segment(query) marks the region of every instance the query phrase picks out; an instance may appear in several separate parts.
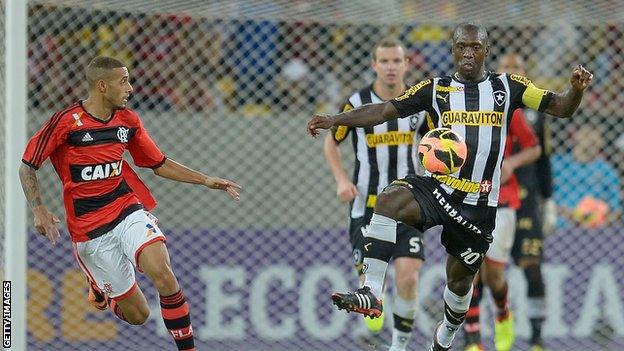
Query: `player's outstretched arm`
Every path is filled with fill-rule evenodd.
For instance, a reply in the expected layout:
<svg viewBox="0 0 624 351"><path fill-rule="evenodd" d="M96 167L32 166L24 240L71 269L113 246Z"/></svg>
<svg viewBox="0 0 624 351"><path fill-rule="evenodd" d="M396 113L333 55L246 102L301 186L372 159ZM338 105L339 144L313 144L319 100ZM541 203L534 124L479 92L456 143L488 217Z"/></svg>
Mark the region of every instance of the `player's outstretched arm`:
<svg viewBox="0 0 624 351"><path fill-rule="evenodd" d="M34 225L37 231L42 235L46 236L50 242L54 245L60 236L59 230L55 225L61 221L57 217L50 213L43 203L39 189L39 185L35 169L25 164L21 164L19 171L19 175L23 191L26 197L28 203L33 213L34 221Z"/></svg>
<svg viewBox="0 0 624 351"><path fill-rule="evenodd" d="M577 65L573 70L570 79L570 87L564 92L559 94L555 94L551 99L549 104L544 112L559 117L567 118L572 116L580 104L584 91L590 83L594 75L581 65Z"/></svg>
<svg viewBox="0 0 624 351"><path fill-rule="evenodd" d="M352 127L362 127L376 125L388 120L393 119L398 117L398 112L392 103L388 102L374 104L366 104L354 109L334 115L330 115L320 114L314 115L307 125L308 133L315 138L319 133L319 129L328 129L334 126L342 125Z"/></svg>
<svg viewBox="0 0 624 351"><path fill-rule="evenodd" d="M154 169L154 173L159 176L176 181L207 186L208 188L226 191L230 197L235 200L239 200L240 196L238 191L242 187L235 182L225 179L208 176L202 173L189 168L168 158L160 167Z"/></svg>

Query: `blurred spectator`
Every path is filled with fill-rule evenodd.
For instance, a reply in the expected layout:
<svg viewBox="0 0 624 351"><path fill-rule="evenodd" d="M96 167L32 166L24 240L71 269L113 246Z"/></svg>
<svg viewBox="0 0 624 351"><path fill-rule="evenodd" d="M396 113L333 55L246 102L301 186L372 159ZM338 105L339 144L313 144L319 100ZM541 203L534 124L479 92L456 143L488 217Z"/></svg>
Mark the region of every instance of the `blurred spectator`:
<svg viewBox="0 0 624 351"><path fill-rule="evenodd" d="M246 20L239 23L234 43L233 50L229 56L235 63L234 75L239 84L237 88L238 106L249 104L261 105L270 103L266 99L271 96L274 86L276 71L277 45L278 23L264 20Z"/></svg>
<svg viewBox="0 0 624 351"><path fill-rule="evenodd" d="M581 39L578 29L570 22L563 19L558 19L548 23L544 29L538 32L534 39L533 45L537 48L537 52L533 55L540 58L536 63L536 75L545 78L566 75L571 65L579 63L577 62L571 62L576 59L576 55L570 55L570 52L577 48Z"/></svg>
<svg viewBox="0 0 624 351"><path fill-rule="evenodd" d="M108 56L118 59L128 65L130 72L134 67L134 53L132 40L135 40L135 33L137 32L136 21L130 18L122 17L110 24L105 23L98 25L96 32L97 36L97 56Z"/></svg>
<svg viewBox="0 0 624 351"><path fill-rule="evenodd" d="M174 57L173 65L175 71L173 75L174 87L172 98L174 109L178 111L203 112L208 115L222 109L224 104L222 96L217 88L219 67L219 63L221 59L221 51L222 39L215 26L203 21L189 21L182 24L178 33L180 45L184 49Z"/></svg>
<svg viewBox="0 0 624 351"><path fill-rule="evenodd" d="M426 66L422 68L428 68L427 72L422 73L427 76L450 75L453 67L452 58L449 54L451 50L451 45L449 40L450 34L448 30L438 25L433 25L425 24L416 26L408 33L406 42L411 51L426 53L423 57L425 58Z"/></svg>
<svg viewBox="0 0 624 351"><path fill-rule="evenodd" d="M296 56L290 58L282 68L281 74L278 79L278 90L282 92L280 97L277 101L282 110L300 110L306 106L308 102L307 91L311 84L310 69L309 65L301 58Z"/></svg>
<svg viewBox="0 0 624 351"><path fill-rule="evenodd" d="M573 146L570 153L562 154L555 154L551 159L554 178L554 199L558 206L562 218L558 226L568 227L572 225L578 225L587 227L604 226L618 219L621 211L620 194L621 181L615 168L601 154L606 142L603 131L596 126L584 123L573 135L572 140Z"/></svg>
<svg viewBox="0 0 624 351"><path fill-rule="evenodd" d="M133 100L138 109L170 110L174 105L173 100L175 85L176 66L171 64L182 49L177 33L181 25L180 20L174 16L146 16L140 24L142 30L137 37L134 50L136 56L137 66L132 73L135 89L133 93Z"/></svg>

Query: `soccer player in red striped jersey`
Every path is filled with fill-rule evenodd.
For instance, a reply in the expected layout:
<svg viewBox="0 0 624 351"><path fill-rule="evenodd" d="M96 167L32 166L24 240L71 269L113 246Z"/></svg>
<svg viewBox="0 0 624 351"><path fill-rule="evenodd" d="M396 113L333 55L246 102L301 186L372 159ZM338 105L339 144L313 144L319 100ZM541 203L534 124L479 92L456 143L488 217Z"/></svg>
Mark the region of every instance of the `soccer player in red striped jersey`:
<svg viewBox="0 0 624 351"><path fill-rule="evenodd" d="M48 211L42 200L36 172L48 157L63 184L63 195L68 227L77 261L89 280L89 302L100 310L110 308L117 317L131 324L142 325L149 317L149 306L143 293L136 283L134 267L147 275L159 292L163 319L179 350L195 350L189 307L171 267L164 235L158 227L156 218L148 212L157 204L146 186L123 158L124 151L128 150L136 166L152 168L156 175L177 181L196 184L225 191L233 200L238 200L240 185L228 180L209 176L184 166L166 157L152 140L137 114L126 106L132 88L130 84L128 70L122 62L109 57L95 57L86 68L86 79L89 85L89 97L55 113L29 141L24 152L19 174L23 189L34 216L34 227L54 245L60 236L57 228L58 218Z"/></svg>

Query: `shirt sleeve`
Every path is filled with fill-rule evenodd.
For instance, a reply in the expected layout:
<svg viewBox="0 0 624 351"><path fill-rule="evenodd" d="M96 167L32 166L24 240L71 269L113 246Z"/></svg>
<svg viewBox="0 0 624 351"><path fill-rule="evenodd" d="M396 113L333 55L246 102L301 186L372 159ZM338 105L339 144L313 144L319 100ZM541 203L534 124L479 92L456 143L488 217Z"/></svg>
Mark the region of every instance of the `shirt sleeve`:
<svg viewBox="0 0 624 351"><path fill-rule="evenodd" d="M546 109L553 95L553 93L547 90L536 87L531 80L523 76L512 74L507 77L509 77L510 89L512 96L512 101L516 104L513 108L522 107L527 107L542 112Z"/></svg>
<svg viewBox="0 0 624 351"><path fill-rule="evenodd" d="M526 121L522 109L518 109L513 112L510 128L510 133L513 137L518 143L522 149L532 147L538 144L538 140L533 130Z"/></svg>
<svg viewBox="0 0 624 351"><path fill-rule="evenodd" d="M390 101L398 111L400 118L406 117L427 109L431 105L432 97L432 80L428 79L420 82L406 90L404 94Z"/></svg>
<svg viewBox="0 0 624 351"><path fill-rule="evenodd" d="M340 125L342 126L338 126L332 127L331 132L333 138L337 143L341 143L342 141L346 139L346 138L353 128L352 127L344 126ZM342 109L342 113L353 109L353 107L351 103L347 100Z"/></svg>
<svg viewBox="0 0 624 351"><path fill-rule="evenodd" d="M63 115L59 114L55 114L31 137L27 144L22 157L22 162L35 169L39 169L45 160L60 146L66 141L67 135L67 129L62 120Z"/></svg>
<svg viewBox="0 0 624 351"><path fill-rule="evenodd" d="M144 127L142 122L138 116L136 116L137 124L137 128L135 133L128 143L128 149L136 165L140 167L153 168L158 168L165 162L166 158L165 156L152 139L147 131Z"/></svg>

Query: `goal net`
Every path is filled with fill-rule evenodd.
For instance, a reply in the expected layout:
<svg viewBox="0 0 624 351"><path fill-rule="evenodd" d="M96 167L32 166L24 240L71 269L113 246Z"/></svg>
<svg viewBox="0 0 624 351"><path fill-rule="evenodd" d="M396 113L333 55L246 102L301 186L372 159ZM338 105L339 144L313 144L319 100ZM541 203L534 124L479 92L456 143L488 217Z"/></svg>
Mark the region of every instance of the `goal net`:
<svg viewBox="0 0 624 351"><path fill-rule="evenodd" d="M128 65L134 90L129 105L139 112L148 131L168 157L209 174L233 179L244 186L240 203L231 202L225 194L157 178L148 170L139 172L160 203L154 212L167 236L173 267L190 304L197 345L199 350L361 350L355 340L362 324L358 316L337 311L330 303L329 293L357 287L347 232L348 206L337 201L334 181L323 157L322 140L306 136L306 121L316 112L334 113L349 95L374 81L370 52L378 40L391 34L405 43L410 64L406 80L411 85L423 78L452 72L449 37L455 24L469 19L482 21L488 28L492 48L486 67L494 71L503 53L517 53L526 60L528 75L538 86L559 92L567 87L572 66L582 63L594 73L594 80L574 118L550 121L555 194L561 213L555 232L545 240L546 318L543 335L550 350L624 350L624 245L621 214L621 183L624 170L624 96L621 92L624 70L623 7L615 1L457 1L357 0L290 1L108 0L31 0L28 5L28 124L29 136L57 111L86 96L82 69L96 55L114 56ZM110 312L98 313L87 304L85 279L73 257L69 236L63 223L61 243L53 247L41 236L36 235L29 216L28 253L28 350L170 350L175 347L162 322L155 289L141 274L138 279L153 310L145 326L130 326L116 320ZM425 238L426 261L420 278L419 301L411 349L423 350L443 312L442 297L445 252L436 236ZM515 313L518 349L526 349L530 329L523 271L513 266L508 270L512 307ZM48 161L38 173L45 203L64 222L61 184ZM483 315L483 340L492 340L492 316L487 306ZM353 155L349 144L341 147L344 163L351 173ZM389 304L383 337L388 341L393 324ZM606 206L607 220L586 219ZM588 198L599 208L580 204ZM0 130L0 138L12 131Z"/></svg>

